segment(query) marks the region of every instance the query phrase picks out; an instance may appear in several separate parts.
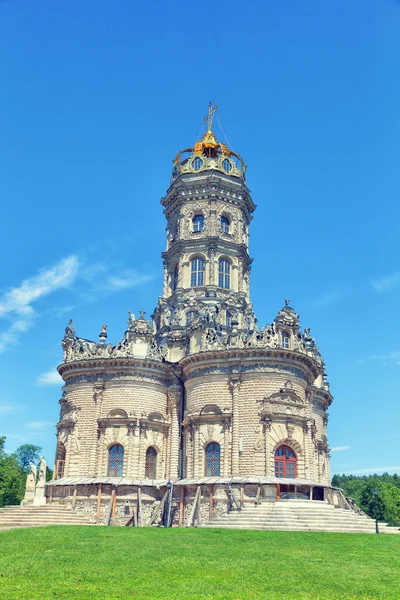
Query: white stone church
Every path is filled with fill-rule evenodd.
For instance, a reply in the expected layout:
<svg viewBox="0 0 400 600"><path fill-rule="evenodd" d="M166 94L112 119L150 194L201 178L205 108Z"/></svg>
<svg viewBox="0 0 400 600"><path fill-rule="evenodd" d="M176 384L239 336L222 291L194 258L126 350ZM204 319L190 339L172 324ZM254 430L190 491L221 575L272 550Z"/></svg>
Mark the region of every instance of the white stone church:
<svg viewBox="0 0 400 600"><path fill-rule="evenodd" d="M70 320L62 340L63 360L58 369L65 383L62 393L54 478L46 487L47 502L67 504L98 522L152 524L165 520L164 509L168 506L168 524L184 526L210 522L227 512L262 503L305 500L333 505L346 501L330 484L327 411L332 401L323 360L309 329L301 329L299 318L287 299L271 324L260 325L254 313L250 293L249 229L255 207L247 186L244 160L216 138L211 126L216 107L210 102L205 137L175 156L169 189L161 201L167 223L163 292L150 319L130 312L127 329L118 345L107 344L107 325L102 326L98 342L79 336Z"/></svg>

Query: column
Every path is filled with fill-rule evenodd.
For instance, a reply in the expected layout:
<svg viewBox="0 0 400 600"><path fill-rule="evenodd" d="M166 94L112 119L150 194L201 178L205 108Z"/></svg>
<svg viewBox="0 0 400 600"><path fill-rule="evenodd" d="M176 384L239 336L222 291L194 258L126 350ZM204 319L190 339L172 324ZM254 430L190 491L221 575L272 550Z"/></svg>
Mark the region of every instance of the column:
<svg viewBox="0 0 400 600"><path fill-rule="evenodd" d="M309 479L309 457L308 436L308 428L307 424L303 424L303 441L304 463L304 477L305 479Z"/></svg>
<svg viewBox="0 0 400 600"><path fill-rule="evenodd" d="M194 438L193 459L194 457L193 466L193 477L201 477L200 470L200 466L199 462L200 456L200 428L199 424L193 424Z"/></svg>
<svg viewBox="0 0 400 600"><path fill-rule="evenodd" d="M208 284L212 285L216 285L215 282L215 260L216 248L213 244L212 246L210 246L208 251L209 263L209 279Z"/></svg>
<svg viewBox="0 0 400 600"><path fill-rule="evenodd" d="M238 290L239 292L243 291L243 259L239 257L238 260Z"/></svg>
<svg viewBox="0 0 400 600"><path fill-rule="evenodd" d="M168 394L169 410L171 419L170 452L169 477L174 480L178 478L179 474L179 464L180 442L179 419L179 414L181 403L181 388L177 386L169 389Z"/></svg>
<svg viewBox="0 0 400 600"><path fill-rule="evenodd" d="M166 297L169 295L168 292L168 264L165 260L163 264L164 270L163 290L163 296Z"/></svg>
<svg viewBox="0 0 400 600"><path fill-rule="evenodd" d="M182 288L183 286L183 264L184 254L182 253L180 253L178 257L178 281L177 286L178 288Z"/></svg>
<svg viewBox="0 0 400 600"><path fill-rule="evenodd" d="M223 476L228 478L229 474L229 421L228 419L224 421L223 426L223 438L224 442L223 457Z"/></svg>
<svg viewBox="0 0 400 600"><path fill-rule="evenodd" d="M126 469L126 477L130 478L134 478L133 459L134 447L134 443L135 423L129 423L127 429L128 441Z"/></svg>
<svg viewBox="0 0 400 600"><path fill-rule="evenodd" d="M105 472L104 467L104 458L105 444L104 442L106 429L104 425L100 425L98 431L97 457L97 474L96 472L97 477L104 476Z"/></svg>
<svg viewBox="0 0 400 600"><path fill-rule="evenodd" d="M98 426L98 422L101 417L101 409L103 400L104 390L104 382L99 382L94 384L93 391L93 400L95 404L95 415L94 430L96 430ZM89 457L88 472L91 476L95 476L98 463L98 445L93 439L94 443L92 445Z"/></svg>
<svg viewBox="0 0 400 600"><path fill-rule="evenodd" d="M229 383L230 389L232 396L232 467L231 472L233 476L239 475L239 421L240 417L239 410L239 396L240 380L239 376L230 379Z"/></svg>
<svg viewBox="0 0 400 600"><path fill-rule="evenodd" d="M139 436L138 455L138 459L137 474L138 478L143 478L145 474L144 463L144 436L145 432L144 428L140 422L139 423Z"/></svg>
<svg viewBox="0 0 400 600"><path fill-rule="evenodd" d="M265 475L268 477L276 475L274 471L271 467L270 452L270 439L269 439L271 428L271 421L267 420L263 425L265 444Z"/></svg>

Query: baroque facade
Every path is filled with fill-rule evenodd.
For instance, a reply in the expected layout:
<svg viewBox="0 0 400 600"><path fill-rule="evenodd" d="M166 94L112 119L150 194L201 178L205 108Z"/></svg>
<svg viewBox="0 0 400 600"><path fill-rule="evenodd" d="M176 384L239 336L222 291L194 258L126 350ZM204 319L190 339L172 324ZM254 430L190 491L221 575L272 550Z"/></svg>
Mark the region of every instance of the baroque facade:
<svg viewBox="0 0 400 600"><path fill-rule="evenodd" d="M79 337L70 320L62 340L63 360L58 370L64 381L57 441L55 477L46 493L53 498L71 493L71 486L86 485L78 493L82 498L96 494L90 486L103 483L127 494L146 488L149 500L156 501L168 480L186 488L189 498L198 485L221 485L246 479L250 486L263 483L265 497L302 496L326 497L330 485L327 410L332 401L323 360L309 329L301 329L299 318L288 299L271 324L260 326L254 313L250 295L249 227L255 207L247 186L243 159L217 140L212 130L213 107L209 106L207 133L193 147L178 153L174 161L170 187L161 201L167 224L166 250L162 255L164 263L163 293L150 319L129 313L128 328L118 345L107 344L107 325L102 326L98 342Z"/></svg>

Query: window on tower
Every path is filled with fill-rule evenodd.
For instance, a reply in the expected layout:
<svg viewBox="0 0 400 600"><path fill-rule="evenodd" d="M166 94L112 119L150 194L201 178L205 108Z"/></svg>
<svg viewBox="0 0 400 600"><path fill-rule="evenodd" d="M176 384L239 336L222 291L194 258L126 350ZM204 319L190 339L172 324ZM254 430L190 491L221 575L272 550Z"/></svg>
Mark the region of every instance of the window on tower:
<svg viewBox="0 0 400 600"><path fill-rule="evenodd" d="M192 162L192 168L196 171L197 171L202 167L203 163L203 161L198 157L196 157Z"/></svg>
<svg viewBox="0 0 400 600"><path fill-rule="evenodd" d="M220 221L220 228L222 232L222 233L229 234L230 224L228 218L224 216L221 216Z"/></svg>
<svg viewBox="0 0 400 600"><path fill-rule="evenodd" d="M150 446L146 452L145 467L145 478L156 479L157 473L157 451L154 447Z"/></svg>
<svg viewBox="0 0 400 600"><path fill-rule="evenodd" d="M220 476L220 445L215 442L211 442L206 446L205 451L205 476Z"/></svg>
<svg viewBox="0 0 400 600"><path fill-rule="evenodd" d="M290 335L287 331L283 331L281 335L282 344L282 348L287 349L291 348L290 347Z"/></svg>
<svg viewBox="0 0 400 600"><path fill-rule="evenodd" d="M219 287L227 289L230 289L230 274L231 266L229 262L225 259L220 259L219 262Z"/></svg>
<svg viewBox="0 0 400 600"><path fill-rule="evenodd" d="M199 232L203 230L204 226L204 216L202 215L196 215L193 219L193 231L195 232Z"/></svg>
<svg viewBox="0 0 400 600"><path fill-rule="evenodd" d="M191 287L200 287L204 285L205 263L204 259L200 257L194 257L191 262Z"/></svg>
<svg viewBox="0 0 400 600"><path fill-rule="evenodd" d="M123 473L124 449L122 445L118 444L115 444L109 447L108 454L108 464L107 475L110 477L122 477Z"/></svg>

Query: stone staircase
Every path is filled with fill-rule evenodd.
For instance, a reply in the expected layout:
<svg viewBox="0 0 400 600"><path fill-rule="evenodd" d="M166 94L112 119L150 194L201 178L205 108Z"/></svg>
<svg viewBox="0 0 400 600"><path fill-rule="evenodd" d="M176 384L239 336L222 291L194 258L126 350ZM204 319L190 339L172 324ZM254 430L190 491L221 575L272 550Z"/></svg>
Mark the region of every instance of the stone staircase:
<svg viewBox="0 0 400 600"><path fill-rule="evenodd" d="M317 501L280 500L275 502L265 502L260 506L250 505L246 506L241 510L223 514L206 523L202 523L200 527L215 528L273 530L294 531L313 531L359 533L375 533L375 521L366 516L360 515L350 510L336 508L332 505ZM380 533L400 533L399 528L389 527L384 523L379 523Z"/></svg>
<svg viewBox="0 0 400 600"><path fill-rule="evenodd" d="M43 506L8 506L4 508L0 508L0 530L30 527L38 527L52 525L93 525L93 522L88 519L73 512L72 510L62 506L49 505Z"/></svg>

